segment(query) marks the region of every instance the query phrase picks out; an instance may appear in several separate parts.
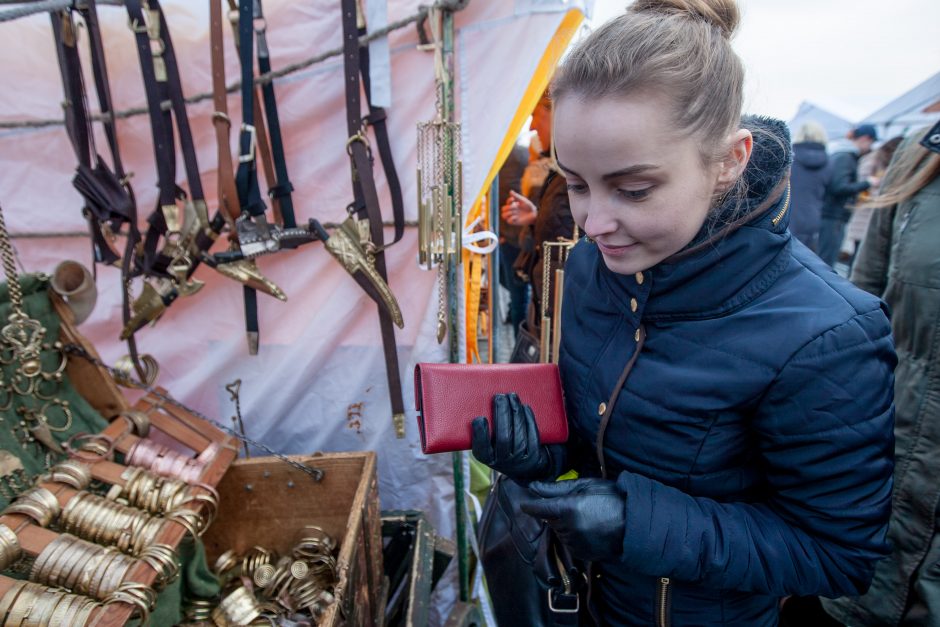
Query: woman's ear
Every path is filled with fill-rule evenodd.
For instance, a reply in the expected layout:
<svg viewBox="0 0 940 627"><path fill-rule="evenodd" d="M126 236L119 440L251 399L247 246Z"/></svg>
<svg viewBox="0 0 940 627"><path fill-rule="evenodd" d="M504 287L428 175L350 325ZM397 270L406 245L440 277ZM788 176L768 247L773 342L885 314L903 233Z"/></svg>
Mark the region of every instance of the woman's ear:
<svg viewBox="0 0 940 627"><path fill-rule="evenodd" d="M753 144L753 138L751 132L746 129L739 129L730 136L727 152L720 162L716 186L716 191L722 193L731 188L744 171L751 155Z"/></svg>

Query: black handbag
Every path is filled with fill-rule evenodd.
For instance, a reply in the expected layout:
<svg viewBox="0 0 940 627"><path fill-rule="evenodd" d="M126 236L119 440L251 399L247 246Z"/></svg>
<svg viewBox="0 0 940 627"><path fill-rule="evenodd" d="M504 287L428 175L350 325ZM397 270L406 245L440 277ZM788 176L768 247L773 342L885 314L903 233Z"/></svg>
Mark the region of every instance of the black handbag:
<svg viewBox="0 0 940 627"><path fill-rule="evenodd" d="M602 624L591 598L590 563L575 561L546 522L533 518L521 510L521 504L531 498L527 489L501 474L496 480L483 508L477 534L480 557L497 624L504 626L516 625L521 615L531 627L590 626ZM639 325L637 345L615 385L603 414L594 449L601 477L606 478L606 466L603 451L604 436L619 395L643 347L646 337L645 326ZM578 448L574 441L568 441L569 450ZM576 460L571 459L572 467L582 470Z"/></svg>
<svg viewBox="0 0 940 627"><path fill-rule="evenodd" d="M529 321L523 321L516 330L516 342L510 357L510 363L540 363L540 339L533 333L529 329Z"/></svg>
<svg viewBox="0 0 940 627"><path fill-rule="evenodd" d="M584 569L572 557L547 524L522 512L520 504L528 498L527 489L501 474L496 480L483 508L478 533L480 556L497 625L506 626L517 625L520 617L525 617L526 625L536 627L577 626L584 614L581 609L586 607L587 580Z"/></svg>

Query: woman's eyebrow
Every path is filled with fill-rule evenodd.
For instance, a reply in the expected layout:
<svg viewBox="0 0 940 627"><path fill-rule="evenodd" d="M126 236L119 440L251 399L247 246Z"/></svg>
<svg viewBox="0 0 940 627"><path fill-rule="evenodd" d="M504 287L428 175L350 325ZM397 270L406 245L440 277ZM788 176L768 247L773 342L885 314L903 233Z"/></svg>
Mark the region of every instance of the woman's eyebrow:
<svg viewBox="0 0 940 627"><path fill-rule="evenodd" d="M602 180L607 180L626 176L637 175L652 170L659 169L659 165L649 164L640 164L631 166L602 175ZM580 177L576 172L564 166L561 162L556 160L558 167L566 173Z"/></svg>

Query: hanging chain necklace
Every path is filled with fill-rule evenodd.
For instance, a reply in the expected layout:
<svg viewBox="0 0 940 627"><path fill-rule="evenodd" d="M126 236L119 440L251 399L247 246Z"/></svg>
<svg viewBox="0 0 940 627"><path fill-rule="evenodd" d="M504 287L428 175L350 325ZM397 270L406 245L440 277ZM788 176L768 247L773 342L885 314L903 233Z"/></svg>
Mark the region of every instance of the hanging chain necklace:
<svg viewBox="0 0 940 627"><path fill-rule="evenodd" d="M437 338L440 344L447 333L447 268L451 257L460 254L463 225L461 219L462 193L462 165L458 156L461 152L461 129L459 124L448 121L445 81L449 80L442 59L442 46L436 14L432 13L429 21L434 35L435 75L435 119L418 124L417 158L418 162L417 172L419 211L419 264L429 269L437 266L438 293Z"/></svg>
<svg viewBox="0 0 940 627"><path fill-rule="evenodd" d="M51 451L62 454L62 450L51 432L64 432L72 427L73 415L68 402L57 397L67 363L67 357L62 351L62 345L57 341L51 344L44 341L47 331L39 321L28 316L23 307L23 295L16 270L14 253L0 206L0 257L6 277L11 311L4 326L0 330L0 366L9 367L0 369L0 413L14 409L21 419L15 428L21 433L19 439L24 450L37 441ZM44 352L53 352L58 358L57 366L49 371L43 369L42 356ZM23 402L29 398L35 399L34 403Z"/></svg>

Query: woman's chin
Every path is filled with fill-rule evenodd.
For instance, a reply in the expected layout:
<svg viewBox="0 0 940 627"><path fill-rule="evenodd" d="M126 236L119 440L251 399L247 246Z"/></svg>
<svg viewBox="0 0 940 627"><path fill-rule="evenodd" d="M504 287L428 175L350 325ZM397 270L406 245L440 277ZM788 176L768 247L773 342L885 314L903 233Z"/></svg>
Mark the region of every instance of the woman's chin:
<svg viewBox="0 0 940 627"><path fill-rule="evenodd" d="M601 253L607 268L613 272L620 274L631 274L644 271L650 268L655 262L651 260L649 255L640 244L635 244L630 246L612 250L606 250L599 247Z"/></svg>

